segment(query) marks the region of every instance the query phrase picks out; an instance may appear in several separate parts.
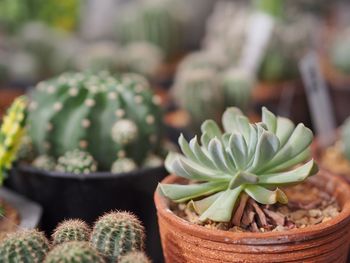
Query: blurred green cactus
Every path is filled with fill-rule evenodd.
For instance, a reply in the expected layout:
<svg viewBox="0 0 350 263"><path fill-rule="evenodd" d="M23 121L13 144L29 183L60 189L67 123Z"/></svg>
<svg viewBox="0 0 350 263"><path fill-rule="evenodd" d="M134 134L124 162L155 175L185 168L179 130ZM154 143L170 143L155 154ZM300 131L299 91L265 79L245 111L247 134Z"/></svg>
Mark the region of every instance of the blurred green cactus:
<svg viewBox="0 0 350 263"><path fill-rule="evenodd" d="M49 249L49 243L44 234L35 230L23 230L6 235L8 236L0 242L0 262L9 263L15 262L38 263L42 263Z"/></svg>
<svg viewBox="0 0 350 263"><path fill-rule="evenodd" d="M127 254L120 259L119 263L151 263L151 260L142 252L139 251L135 252L131 252Z"/></svg>
<svg viewBox="0 0 350 263"><path fill-rule="evenodd" d="M78 241L72 241L70 242L66 242L56 246L53 250L50 251L45 259L44 263L103 263L105 262L102 256L93 248L91 246L88 242Z"/></svg>
<svg viewBox="0 0 350 263"><path fill-rule="evenodd" d="M93 158L88 152L77 149L71 151L67 151L64 155L58 158L57 163L55 170L61 172L80 174L87 174L92 173L97 171L97 164L95 160Z"/></svg>

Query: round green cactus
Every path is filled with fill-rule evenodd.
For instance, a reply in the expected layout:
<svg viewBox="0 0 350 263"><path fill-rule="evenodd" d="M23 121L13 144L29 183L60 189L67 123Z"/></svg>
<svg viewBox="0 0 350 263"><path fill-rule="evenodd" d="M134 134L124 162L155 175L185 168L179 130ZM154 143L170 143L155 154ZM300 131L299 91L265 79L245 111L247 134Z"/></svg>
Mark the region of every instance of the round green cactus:
<svg viewBox="0 0 350 263"><path fill-rule="evenodd" d="M252 91L254 87L254 78L249 74L244 71L237 68L230 68L223 73L221 85L223 90L224 95L225 105L227 107L235 106L239 108L245 112L248 110L251 99Z"/></svg>
<svg viewBox="0 0 350 263"><path fill-rule="evenodd" d="M279 187L302 182L308 177L317 173L317 166L313 159L304 164L310 155L310 145L313 139L312 131L302 124L294 125L288 118L278 117L263 107L262 122L251 124L238 108L228 108L223 115L222 120L224 134L214 120L207 120L202 125L201 146L195 137L188 143L181 135L179 139L179 144L184 155L176 153L170 153L165 161L165 165L169 172L176 175L200 183L194 184L160 184L159 189L167 197L176 202L188 202L200 216L201 221L211 220L218 222L227 222L231 220L234 208L240 196L244 192L259 203L263 204L288 203L287 197Z"/></svg>
<svg viewBox="0 0 350 263"><path fill-rule="evenodd" d="M28 121L28 133L33 142L34 149L40 154L47 154L57 158L69 151L80 149L89 152L97 162L100 170L109 170L116 157L122 154L126 157L133 159L136 163L141 164L149 151L159 151L162 126L161 110L159 106L159 100L151 91L147 81L142 76L134 74L124 74L117 78L107 72L102 72L98 74L82 73L66 73L56 78L39 83L32 93ZM112 128L122 120L135 124L137 132L137 137L132 137L133 140L125 144L125 140L118 142L119 134Z"/></svg>
<svg viewBox="0 0 350 263"><path fill-rule="evenodd" d="M57 245L65 242L74 241L89 241L90 232L90 228L88 226L84 221L76 219L72 220L68 220L64 221L57 226L52 235L52 237L53 245Z"/></svg>
<svg viewBox="0 0 350 263"><path fill-rule="evenodd" d="M70 242L66 242L57 246L51 251L50 251L45 259L44 263L99 263L103 263L105 262L103 258L88 242L78 241L72 241Z"/></svg>
<svg viewBox="0 0 350 263"><path fill-rule="evenodd" d="M41 155L34 159L32 163L32 166L38 169L50 171L52 171L54 170L56 166L56 162L54 158L50 156L43 154L45 155Z"/></svg>
<svg viewBox="0 0 350 263"><path fill-rule="evenodd" d="M9 234L5 239L0 242L0 262L15 262L38 263L42 263L46 255L49 250L49 243L44 234L35 230L22 230L17 232Z"/></svg>
<svg viewBox="0 0 350 263"><path fill-rule="evenodd" d="M91 236L91 244L103 255L104 255L108 263L113 263L120 260L121 256L133 251L143 250L145 234L144 233L144 228L138 219L133 215L127 212L111 212L99 218L94 227Z"/></svg>
<svg viewBox="0 0 350 263"><path fill-rule="evenodd" d="M119 158L112 164L111 171L113 173L124 173L133 171L137 169L137 165L132 159L128 158L125 158L121 157L123 158Z"/></svg>
<svg viewBox="0 0 350 263"><path fill-rule="evenodd" d="M120 259L119 263L151 263L150 259L142 252L138 251L136 252L131 252L127 254Z"/></svg>
<svg viewBox="0 0 350 263"><path fill-rule="evenodd" d="M149 42L161 48L165 54L169 57L176 55L180 52L183 44L183 20L180 16L182 12L176 12L173 3L170 1L143 1L138 3L128 6L123 12L117 25L117 37L124 43L128 43L142 41Z"/></svg>
<svg viewBox="0 0 350 263"><path fill-rule="evenodd" d="M206 118L211 118L217 120L223 111L224 109L224 98L220 83L218 74L215 70L208 68L194 68L181 71L177 74L173 89L174 97L178 105L189 113L191 117L191 127L196 130Z"/></svg>
<svg viewBox="0 0 350 263"><path fill-rule="evenodd" d="M74 149L76 150L66 152L64 155L58 158L56 167L55 169L60 172L72 173L79 174L87 174L92 173L97 171L97 166L96 162L93 158L88 152L77 149Z"/></svg>
<svg viewBox="0 0 350 263"><path fill-rule="evenodd" d="M330 48L329 54L332 65L343 74L350 74L350 51L349 47L350 43L350 29L347 29L336 37L332 44Z"/></svg>

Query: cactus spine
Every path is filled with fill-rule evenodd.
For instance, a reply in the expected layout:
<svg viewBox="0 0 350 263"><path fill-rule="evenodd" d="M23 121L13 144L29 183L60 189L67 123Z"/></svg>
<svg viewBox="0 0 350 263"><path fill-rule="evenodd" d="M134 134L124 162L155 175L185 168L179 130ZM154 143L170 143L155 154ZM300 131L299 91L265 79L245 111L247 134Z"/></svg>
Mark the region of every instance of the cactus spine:
<svg viewBox="0 0 350 263"><path fill-rule="evenodd" d="M117 79L105 71L98 74L82 73L66 73L56 78L39 83L32 95L32 100L30 104L29 121L29 127L28 132L33 142L34 149L40 154L47 154L55 158L75 149L80 149L89 152L97 162L100 170L109 170L112 164L121 153L125 156L133 159L136 163L141 164L149 151L158 151L160 147L160 141L162 126L161 110L159 106L159 100L151 92L147 81L141 76L134 74L124 74ZM124 140L120 143L114 139L126 135L119 136L118 131L113 130L114 125L122 120L133 122L137 129L137 135L125 145Z"/></svg>
<svg viewBox="0 0 350 263"><path fill-rule="evenodd" d="M102 255L104 255L108 263L113 263L116 261L120 260L121 256L129 252L143 250L144 244L144 228L135 216L127 212L112 212L101 217L96 223L92 231L91 240L92 246L96 248Z"/></svg>
<svg viewBox="0 0 350 263"><path fill-rule="evenodd" d="M128 158L118 158L112 165L111 172L114 173L124 173L133 171L137 169L137 165L132 159Z"/></svg>
<svg viewBox="0 0 350 263"><path fill-rule="evenodd" d="M54 245L56 245L67 242L72 241L89 241L90 229L87 224L83 221L77 219L75 220L67 220L59 224L52 235L52 240Z"/></svg>
<svg viewBox="0 0 350 263"><path fill-rule="evenodd" d="M131 252L127 254L120 259L119 263L151 263L151 262L148 258L143 252L138 251L136 252Z"/></svg>
<svg viewBox="0 0 350 263"><path fill-rule="evenodd" d="M55 159L47 155L41 155L34 159L33 163L32 161L32 166L36 168L44 170L51 171L55 169L56 164Z"/></svg>
<svg viewBox="0 0 350 263"><path fill-rule="evenodd" d="M44 234L35 230L25 230L9 234L5 239L1 241L0 246L0 262L13 263L17 262L36 263L42 263L49 248L49 243Z"/></svg>
<svg viewBox="0 0 350 263"><path fill-rule="evenodd" d="M76 241L70 241L72 242L67 242L59 245L55 247L52 251L50 251L45 260L44 263L100 263L104 263L104 260L94 248L92 248L88 242Z"/></svg>

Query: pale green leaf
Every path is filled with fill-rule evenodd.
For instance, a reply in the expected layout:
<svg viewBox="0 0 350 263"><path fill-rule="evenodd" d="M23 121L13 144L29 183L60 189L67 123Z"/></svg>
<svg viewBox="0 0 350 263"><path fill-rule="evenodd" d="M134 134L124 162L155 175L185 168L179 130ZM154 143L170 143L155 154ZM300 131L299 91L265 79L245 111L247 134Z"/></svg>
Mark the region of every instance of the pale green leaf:
<svg viewBox="0 0 350 263"><path fill-rule="evenodd" d="M261 204L274 204L278 202L282 203L286 203L288 199L287 198L285 194L279 189L278 188L274 191L269 190L261 186L257 185L246 185L244 191L252 198L256 201Z"/></svg>
<svg viewBox="0 0 350 263"><path fill-rule="evenodd" d="M191 200L189 204L191 206L192 206L196 213L200 215L204 213L217 199L223 192L219 192L214 194L197 201L195 201Z"/></svg>
<svg viewBox="0 0 350 263"><path fill-rule="evenodd" d="M293 131L295 127L294 123L290 120L286 118L280 117L277 118L277 123L276 136L279 138L280 142L280 147L282 147L288 140L293 132Z"/></svg>
<svg viewBox="0 0 350 263"><path fill-rule="evenodd" d="M262 110L262 122L266 124L268 130L273 133L276 133L277 123L277 119L275 115L265 107L263 107Z"/></svg>

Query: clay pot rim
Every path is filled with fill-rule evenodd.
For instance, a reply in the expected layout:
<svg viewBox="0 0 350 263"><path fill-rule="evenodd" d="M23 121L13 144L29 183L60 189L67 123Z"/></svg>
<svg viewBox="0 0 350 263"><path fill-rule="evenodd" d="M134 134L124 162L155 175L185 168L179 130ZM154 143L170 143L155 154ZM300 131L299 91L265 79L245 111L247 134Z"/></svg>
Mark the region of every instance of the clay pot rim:
<svg viewBox="0 0 350 263"><path fill-rule="evenodd" d="M338 216L333 218L326 222L304 228L293 229L287 231L258 233L246 232L241 233L210 229L189 222L175 215L169 208L167 203L167 199L156 190L154 195L154 199L157 210L158 216L164 217L165 220L169 221L181 231L189 233L194 236L198 236L204 239L224 243L232 243L246 245L267 245L292 243L313 239L330 234L339 230L339 228L346 227L350 221L350 202L346 202L343 206L341 211ZM338 184L338 189L341 188L343 195L346 195L346 199L350 201L350 188L346 182L338 176L332 175L326 171L320 170L317 176L322 176ZM174 175L170 175L162 180L162 183L172 183L176 182L181 178Z"/></svg>

